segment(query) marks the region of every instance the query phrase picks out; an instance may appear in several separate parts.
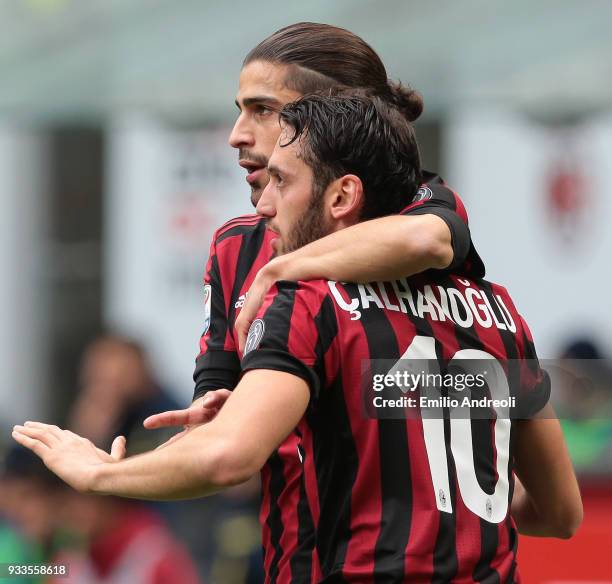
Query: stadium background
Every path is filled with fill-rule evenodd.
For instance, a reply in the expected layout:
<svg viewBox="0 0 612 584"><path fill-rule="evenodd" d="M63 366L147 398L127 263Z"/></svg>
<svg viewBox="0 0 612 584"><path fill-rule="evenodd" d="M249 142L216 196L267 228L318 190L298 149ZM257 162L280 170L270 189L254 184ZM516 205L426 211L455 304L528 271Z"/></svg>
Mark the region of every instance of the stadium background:
<svg viewBox="0 0 612 584"><path fill-rule="evenodd" d="M84 348L100 331L110 329L143 342L159 383L182 405L191 399L193 362L203 322L201 278L213 230L226 219L251 211L244 174L226 140L237 110L233 104L242 57L258 42L281 26L305 19L341 25L364 37L380 54L390 74L423 93L427 111L416 127L427 169L436 169L462 196L468 209L473 237L493 279L507 286L532 329L541 357L601 357L603 374L600 393L573 418L567 407L568 440L583 484L586 517L578 536L567 543L522 538L519 554L526 582L612 582L612 437L610 368L605 360L612 354L612 311L609 306L612 203L612 83L611 3L603 1L421 1L312 0L307 6L273 1L256 4L242 0L227 4L189 0L3 0L0 4L0 407L2 451L9 449L10 426L25 419L64 421L79 391L79 367ZM194 528L177 530L207 581L238 582L241 577L219 567L194 541L201 537ZM211 530L216 555L223 539L230 542L229 566L236 540L253 537L250 506L230 527L215 515ZM211 516L211 508L229 506L215 500L190 505L188 515Z"/></svg>

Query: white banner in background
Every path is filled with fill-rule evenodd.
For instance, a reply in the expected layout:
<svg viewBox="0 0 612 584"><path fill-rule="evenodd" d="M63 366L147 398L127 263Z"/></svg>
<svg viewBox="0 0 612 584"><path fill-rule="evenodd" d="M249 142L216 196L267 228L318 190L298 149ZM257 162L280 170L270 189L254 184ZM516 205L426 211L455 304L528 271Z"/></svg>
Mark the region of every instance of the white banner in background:
<svg viewBox="0 0 612 584"><path fill-rule="evenodd" d="M193 385L192 376L199 338L205 325L203 276L212 234L227 219L253 211L244 172L237 164L237 152L228 146L229 128L200 131L181 131L167 127L155 119L135 115L119 119L111 128L108 141L109 185L106 200L105 233L106 282L105 295L105 320L112 328L145 342L159 378L184 403L190 401Z"/></svg>
<svg viewBox="0 0 612 584"><path fill-rule="evenodd" d="M598 116L571 126L544 126L516 113L479 110L455 115L448 126L445 158L447 162L447 180L463 196L469 215L473 239L487 267L487 277L508 287L519 309L531 327L541 357L554 357L564 344L578 336L590 336L612 355L612 310L609 305L612 286L612 194L612 116Z"/></svg>
<svg viewBox="0 0 612 584"><path fill-rule="evenodd" d="M43 269L49 259L45 257L47 225L45 218L48 214L48 194L45 189L48 178L48 145L43 136L9 124L0 124L0 275L0 370L2 374L0 386L0 422L6 426L43 416L51 398L48 383L48 301L48 276Z"/></svg>

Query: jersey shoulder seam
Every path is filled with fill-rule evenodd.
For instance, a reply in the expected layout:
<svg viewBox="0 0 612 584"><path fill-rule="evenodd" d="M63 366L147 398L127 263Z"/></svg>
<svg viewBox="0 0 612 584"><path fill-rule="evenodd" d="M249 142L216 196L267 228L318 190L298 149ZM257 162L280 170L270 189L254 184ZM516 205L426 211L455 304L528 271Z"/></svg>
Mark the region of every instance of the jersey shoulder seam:
<svg viewBox="0 0 612 584"><path fill-rule="evenodd" d="M266 219L256 214L247 215L241 216L229 220L216 230L215 237L216 241L222 238L224 239L230 236L243 234L246 230L255 229ZM236 233L232 233L234 229Z"/></svg>

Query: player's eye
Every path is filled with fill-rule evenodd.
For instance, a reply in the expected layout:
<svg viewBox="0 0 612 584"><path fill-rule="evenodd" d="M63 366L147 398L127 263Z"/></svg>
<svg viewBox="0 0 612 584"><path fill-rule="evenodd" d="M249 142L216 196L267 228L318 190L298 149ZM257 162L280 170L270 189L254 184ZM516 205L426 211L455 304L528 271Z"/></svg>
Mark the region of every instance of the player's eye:
<svg viewBox="0 0 612 584"><path fill-rule="evenodd" d="M257 115L266 117L274 113L274 110L267 106L263 105L258 105L256 106L255 107L255 112Z"/></svg>

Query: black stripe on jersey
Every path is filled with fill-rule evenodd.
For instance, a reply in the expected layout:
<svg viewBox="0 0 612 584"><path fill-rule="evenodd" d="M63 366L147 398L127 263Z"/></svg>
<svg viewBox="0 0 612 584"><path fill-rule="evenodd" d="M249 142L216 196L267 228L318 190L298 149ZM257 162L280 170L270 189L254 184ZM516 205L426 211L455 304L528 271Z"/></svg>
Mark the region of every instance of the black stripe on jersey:
<svg viewBox="0 0 612 584"><path fill-rule="evenodd" d="M238 231L228 234L231 229L242 226L243 227L251 228L259 222L265 223L262 217L254 214L255 215L248 215L235 218L229 220L216 231L217 242L221 241L229 236L242 234Z"/></svg>
<svg viewBox="0 0 612 584"><path fill-rule="evenodd" d="M317 488L321 502L320 515L316 531L316 546L323 575L332 574L344 565L348 543L351 538L351 495L357 474L358 456L344 397L342 371L340 370L337 376L319 397L316 416L309 412L308 419L312 432L314 462L316 471ZM342 578L336 573L324 582L343 582Z"/></svg>
<svg viewBox="0 0 612 584"><path fill-rule="evenodd" d="M211 261L210 278L211 290L217 293L211 294L210 333L208 346L218 350L222 350L225 344L225 340L227 335L227 329L228 325L226 317L225 291L223 287L217 255L216 252Z"/></svg>
<svg viewBox="0 0 612 584"><path fill-rule="evenodd" d="M208 391L223 388L232 389L236 386L240 373L240 364L238 358L234 353L223 350L227 333L228 322L227 324L224 294L217 255L211 257L210 280L211 289L215 291L211 296L210 333L207 345L207 351L196 359L196 365L193 377L195 383L193 399L196 399Z"/></svg>
<svg viewBox="0 0 612 584"><path fill-rule="evenodd" d="M274 452L267 461L270 471L269 495L270 501L270 507L268 516L265 521L270 531L270 542L275 551L270 567L269 575L271 584L275 583L278 577L279 567L279 562L283 555L283 549L280 540L283 530L283 526L281 510L277 502L285 487L284 468L283 461L278 452Z"/></svg>
<svg viewBox="0 0 612 584"><path fill-rule="evenodd" d="M404 580L405 554L412 522L412 490L410 460L406 421L402 419L380 419L378 423L379 455L380 461L381 504L382 508L380 530L376 544L374 556L374 583L400 582ZM370 360L392 359L401 354L393 327L384 312L363 310L361 322L367 340ZM385 361L372 362L372 374L387 374Z"/></svg>
<svg viewBox="0 0 612 584"><path fill-rule="evenodd" d="M315 544L315 527L307 497L303 471L300 480L300 484L299 499L297 507L298 527L297 535L298 541L298 548L292 556L290 562L292 583L310 583L312 578L312 556ZM302 448L302 458L306 456Z"/></svg>
<svg viewBox="0 0 612 584"><path fill-rule="evenodd" d="M283 525L281 511L277 501L285 487L284 466L282 458L275 452L268 461L270 472L270 487L269 491L270 503L270 510L266 522L270 530L270 541L275 550L270 570L270 583L274 584L278 576L278 564L283 555L283 551L280 541L283 531ZM278 313L286 315L286 319L274 319L268 322L268 330L273 333L283 349L288 352L288 343L291 319L297 285L292 286L286 286L287 291L282 300L287 303L287 308ZM280 299L276 298L273 304L277 305ZM255 255L249 265L253 263ZM257 251L261 245L260 241Z"/></svg>
<svg viewBox="0 0 612 584"><path fill-rule="evenodd" d="M242 230L243 234L236 267L236 272L230 300L229 311L227 321L229 326L233 327L236 315L236 307L235 303L240 294L242 287L260 252L265 236L266 231L264 222L262 222L254 229L241 226L232 229L225 234L238 230Z"/></svg>
<svg viewBox="0 0 612 584"><path fill-rule="evenodd" d="M247 236L260 229L262 229L265 233L266 226L266 222L254 215L253 219L241 220L241 218L237 219L235 224L229 225L231 221L227 224L227 229L217 236L216 243L217 244L230 237L243 236Z"/></svg>
<svg viewBox="0 0 612 584"><path fill-rule="evenodd" d="M509 536L509 549L513 555L513 561L512 566L508 578L504 584L515 584L515 577L517 569L517 562L518 536L518 532L512 525L511 515L509 513L505 522L506 526ZM510 501L512 498L512 491L510 494Z"/></svg>
<svg viewBox="0 0 612 584"><path fill-rule="evenodd" d="M311 582L312 556L315 544L315 530L314 523L306 495L304 475L302 474L300 485L300 495L297 509L298 521L298 549L293 556L290 563L291 567L292 580L296 582ZM319 311L314 320L318 335L315 351L316 360L313 367L320 381L320 387L325 385L325 372L324 357L338 333L338 327L333 303L330 297L326 296L323 301Z"/></svg>
<svg viewBox="0 0 612 584"><path fill-rule="evenodd" d="M318 337L315 349L316 360L314 365L314 369L320 380L322 386L324 386L325 380L325 368L324 357L338 333L338 326L333 302L330 296L326 296L322 302L319 311L315 317L314 321L316 329L318 332Z"/></svg>

